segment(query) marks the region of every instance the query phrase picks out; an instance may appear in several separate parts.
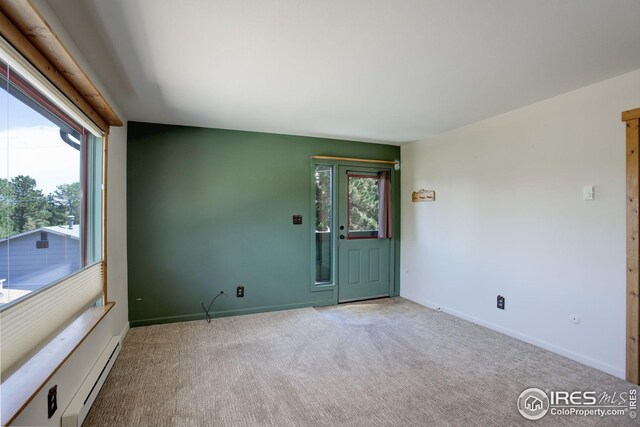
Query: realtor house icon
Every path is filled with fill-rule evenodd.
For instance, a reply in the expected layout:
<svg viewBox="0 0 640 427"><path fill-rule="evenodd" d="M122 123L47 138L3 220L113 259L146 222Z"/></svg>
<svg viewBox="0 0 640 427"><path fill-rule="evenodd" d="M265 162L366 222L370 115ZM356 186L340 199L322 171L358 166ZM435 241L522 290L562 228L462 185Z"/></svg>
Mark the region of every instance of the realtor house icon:
<svg viewBox="0 0 640 427"><path fill-rule="evenodd" d="M531 411L535 411L542 408L543 407L543 403L541 400L534 396L530 396L526 399L525 403L525 407Z"/></svg>
<svg viewBox="0 0 640 427"><path fill-rule="evenodd" d="M541 418L549 411L549 399L545 392L537 388L529 388L521 393L518 399L517 404L518 409L522 416L530 420L536 420Z"/></svg>

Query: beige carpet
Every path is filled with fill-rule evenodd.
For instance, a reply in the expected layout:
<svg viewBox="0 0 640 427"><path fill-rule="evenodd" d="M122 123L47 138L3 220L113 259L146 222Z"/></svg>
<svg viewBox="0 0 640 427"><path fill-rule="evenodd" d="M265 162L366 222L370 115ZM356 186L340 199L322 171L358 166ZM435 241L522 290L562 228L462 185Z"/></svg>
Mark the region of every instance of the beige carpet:
<svg viewBox="0 0 640 427"><path fill-rule="evenodd" d="M429 309L401 298L395 298L315 309L311 308L216 319L211 324L199 321L134 328L128 333L121 353L86 420L84 425L125 426L237 426L264 425L284 426L459 425L531 425L516 411L517 396L527 388L629 392L630 384L557 355L446 314ZM547 415L537 425L639 425L627 417L583 418Z"/></svg>

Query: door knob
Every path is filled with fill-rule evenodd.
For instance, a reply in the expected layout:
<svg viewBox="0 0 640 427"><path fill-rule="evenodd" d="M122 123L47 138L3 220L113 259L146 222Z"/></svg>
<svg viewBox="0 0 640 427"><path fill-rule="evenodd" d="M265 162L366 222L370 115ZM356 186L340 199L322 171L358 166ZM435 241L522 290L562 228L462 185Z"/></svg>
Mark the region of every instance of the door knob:
<svg viewBox="0 0 640 427"><path fill-rule="evenodd" d="M344 239L346 237L344 235L340 235L339 237L340 239Z"/></svg>

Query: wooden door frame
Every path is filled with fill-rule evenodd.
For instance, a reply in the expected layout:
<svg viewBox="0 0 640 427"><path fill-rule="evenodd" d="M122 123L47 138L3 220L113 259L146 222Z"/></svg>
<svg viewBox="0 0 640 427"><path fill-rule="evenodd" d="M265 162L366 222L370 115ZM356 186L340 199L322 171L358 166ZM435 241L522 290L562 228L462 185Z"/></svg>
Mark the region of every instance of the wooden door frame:
<svg viewBox="0 0 640 427"><path fill-rule="evenodd" d="M626 123L626 246L626 261L627 265L626 282L626 381L636 384L640 384L640 249L640 238L639 234L640 220L640 108L622 112L622 121Z"/></svg>

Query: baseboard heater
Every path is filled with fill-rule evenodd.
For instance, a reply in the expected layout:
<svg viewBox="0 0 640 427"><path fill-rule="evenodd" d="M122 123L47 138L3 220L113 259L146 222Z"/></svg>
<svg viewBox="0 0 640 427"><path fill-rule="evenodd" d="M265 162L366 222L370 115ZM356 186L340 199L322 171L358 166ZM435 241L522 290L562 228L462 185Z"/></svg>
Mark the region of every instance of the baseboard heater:
<svg viewBox="0 0 640 427"><path fill-rule="evenodd" d="M117 336L112 338L105 349L102 353L66 409L62 416L61 423L61 427L80 427L84 420L114 363L121 349L120 342L120 337Z"/></svg>

